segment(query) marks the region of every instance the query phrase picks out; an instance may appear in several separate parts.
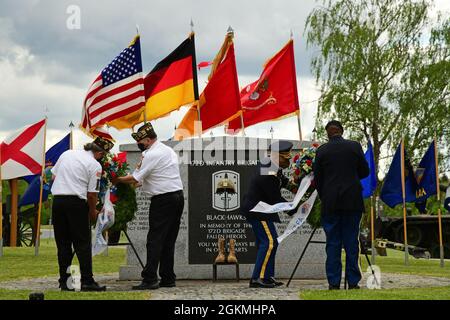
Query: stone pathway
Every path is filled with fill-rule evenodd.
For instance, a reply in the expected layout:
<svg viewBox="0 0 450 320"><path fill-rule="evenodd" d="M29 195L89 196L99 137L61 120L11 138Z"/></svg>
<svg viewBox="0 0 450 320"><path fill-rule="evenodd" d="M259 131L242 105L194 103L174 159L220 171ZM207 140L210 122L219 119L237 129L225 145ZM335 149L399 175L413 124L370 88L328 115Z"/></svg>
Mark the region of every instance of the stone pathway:
<svg viewBox="0 0 450 320"><path fill-rule="evenodd" d="M284 286L273 289L252 289L248 287L248 280L242 280L241 282L227 281L214 282L205 280L178 280L176 288L162 288L152 291L152 299L161 300L200 300L204 299L221 300L295 300L299 299L299 292L303 290L324 290L328 288L326 280L293 280L288 289ZM446 278L422 276L393 274L383 273L381 276L381 285L383 289L399 288L428 287L450 286L450 279ZM41 291L50 290L57 290L57 277L40 278L0 282L0 288L4 289ZM118 274L110 274L106 275L98 275L94 278L101 284L106 285L109 291L130 291L132 286L139 283L139 281L118 281ZM362 288L366 286L365 274L360 284Z"/></svg>

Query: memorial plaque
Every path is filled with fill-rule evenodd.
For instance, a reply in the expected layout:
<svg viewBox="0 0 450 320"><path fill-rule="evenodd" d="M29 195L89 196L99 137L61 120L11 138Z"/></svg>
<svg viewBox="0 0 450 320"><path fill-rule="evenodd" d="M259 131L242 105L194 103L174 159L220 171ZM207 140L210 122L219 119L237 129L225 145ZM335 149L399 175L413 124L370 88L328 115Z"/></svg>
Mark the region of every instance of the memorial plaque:
<svg viewBox="0 0 450 320"><path fill-rule="evenodd" d="M204 162L199 165L190 165L188 169L189 183L189 229L189 264L211 264L218 252L217 243L218 237L222 236L227 240L232 238L236 240L236 254L240 263L253 263L256 254L255 239L251 226L240 213L240 206L247 191L251 178L257 170L256 165L239 165L235 164L225 165L208 165Z"/></svg>

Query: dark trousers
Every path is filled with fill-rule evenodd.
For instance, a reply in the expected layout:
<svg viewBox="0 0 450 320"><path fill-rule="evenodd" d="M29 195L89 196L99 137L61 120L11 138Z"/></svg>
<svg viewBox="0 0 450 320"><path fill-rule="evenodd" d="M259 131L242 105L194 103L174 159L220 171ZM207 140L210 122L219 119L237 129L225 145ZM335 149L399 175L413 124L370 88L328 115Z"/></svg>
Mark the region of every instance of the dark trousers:
<svg viewBox="0 0 450 320"><path fill-rule="evenodd" d="M142 277L145 282L154 282L158 280L157 273L159 265L159 273L162 282L170 283L176 281L176 276L174 272L174 265L175 245L179 230L181 218L184 206L184 200L183 191L177 191L152 197L149 212L149 231L147 237L147 260L146 265L142 272Z"/></svg>
<svg viewBox="0 0 450 320"><path fill-rule="evenodd" d="M72 248L72 244L80 264L81 280L82 283L89 283L93 281L92 266L91 231L90 226L88 205L86 201L81 199L76 196L55 196L52 209L52 220L54 227L55 240L57 245L60 279L60 283L65 283L70 275L67 272L68 267L72 264L73 255Z"/></svg>
<svg viewBox="0 0 450 320"><path fill-rule="evenodd" d="M257 279L259 278L268 280L269 278L274 277L275 269L275 258L278 245L277 239L278 237L275 225L272 221L261 221L254 219L248 219L248 221L252 226L256 239L257 253L256 260L252 276L252 279Z"/></svg>
<svg viewBox="0 0 450 320"><path fill-rule="evenodd" d="M345 214L336 214L322 215L322 225L326 235L326 271L329 284L335 286L340 286L342 272L341 253L343 246L346 254L346 260L345 269L347 280L349 285L357 285L362 277L358 262L359 256L359 227L362 213L349 213Z"/></svg>

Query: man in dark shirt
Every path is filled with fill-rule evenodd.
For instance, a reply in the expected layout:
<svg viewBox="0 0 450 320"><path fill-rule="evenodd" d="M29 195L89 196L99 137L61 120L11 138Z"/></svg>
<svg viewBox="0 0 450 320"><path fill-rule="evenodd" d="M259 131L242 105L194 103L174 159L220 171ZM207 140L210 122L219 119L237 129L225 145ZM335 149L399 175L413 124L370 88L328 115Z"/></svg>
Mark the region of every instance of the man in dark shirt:
<svg viewBox="0 0 450 320"><path fill-rule="evenodd" d="M329 141L318 148L313 167L316 187L321 201L322 226L326 234L326 251L327 255L326 270L330 290L340 288L342 270L341 255L342 246L346 253L346 273L350 290L359 288L358 284L361 279L361 272L358 264L359 252L359 224L364 210L364 205L360 180L368 176L369 168L361 146L358 142L347 140L342 137L344 130L340 122L334 120L325 125Z"/></svg>
<svg viewBox="0 0 450 320"><path fill-rule="evenodd" d="M282 169L289 167L291 155L292 143L285 141L280 141L272 144L269 149L270 153L270 159L264 159L257 172L250 182L249 190L244 199L241 211L251 225L255 234L257 250L257 255L253 273L250 283L250 287L255 288L273 288L276 286L280 286L284 283L275 280L274 275L275 257L278 245L277 239L278 237L274 222L281 222L277 213L268 214L249 211L254 208L259 201L272 205L277 203L286 201L281 195L280 189L287 185L288 180L282 173Z"/></svg>

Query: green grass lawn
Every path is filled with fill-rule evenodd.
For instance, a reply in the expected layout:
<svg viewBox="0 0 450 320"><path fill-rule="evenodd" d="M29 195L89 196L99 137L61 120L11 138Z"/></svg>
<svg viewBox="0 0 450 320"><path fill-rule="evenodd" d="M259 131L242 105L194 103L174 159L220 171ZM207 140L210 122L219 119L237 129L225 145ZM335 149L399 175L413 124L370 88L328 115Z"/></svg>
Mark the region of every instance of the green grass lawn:
<svg viewBox="0 0 450 320"><path fill-rule="evenodd" d="M309 290L300 292L300 298L306 300L450 300L450 286L445 287L431 288L398 289L391 289L371 290L367 289L357 290L341 290L337 291L321 290Z"/></svg>
<svg viewBox="0 0 450 320"><path fill-rule="evenodd" d="M49 290L44 292L45 300L148 300L150 297L150 292L146 291L122 292L116 292L110 291L95 293L97 292L62 292L54 290ZM33 291L25 290L10 290L0 289L0 300L29 300L29 294Z"/></svg>
<svg viewBox="0 0 450 320"><path fill-rule="evenodd" d="M382 273L384 272L389 273L408 274L443 277L450 278L450 260L446 259L444 268L440 267L440 259L417 259L410 255L409 258L409 265L405 267L404 261L405 253L400 251L389 249L387 251L387 256L376 256L375 259L376 265L380 267ZM361 267L364 273L367 269L368 265L365 256L361 254ZM369 254L369 259L371 258Z"/></svg>
<svg viewBox="0 0 450 320"><path fill-rule="evenodd" d="M450 286L445 287L423 288L392 289L370 290L369 289L353 290L350 291L346 290L333 291L325 290L307 290L300 292L300 298L307 300L450 300ZM450 278L450 260L446 260L444 268L441 268L439 259L416 259L410 255L409 260L409 266L405 266L404 261L404 252L388 249L386 257L376 256L376 264L380 269L382 273L393 273L409 275L420 275ZM361 255L361 266L362 272L366 272L368 265L365 255ZM343 268L345 264L345 256L343 253Z"/></svg>
<svg viewBox="0 0 450 320"><path fill-rule="evenodd" d="M43 239L40 246L39 255L35 256L34 247L4 248L4 255L0 260L0 281L4 281L51 276L58 276L58 266L54 239ZM80 292L61 292L57 290L48 290L44 292L46 300L147 300L150 296L150 292L104 292L100 293ZM93 258L93 268L94 276L98 274L117 273L120 266L125 264L126 249L123 247L108 247L108 256L102 255L98 255ZM25 290L12 290L0 289L0 300L28 300L29 294L33 291ZM78 264L78 261L75 257L74 264Z"/></svg>
<svg viewBox="0 0 450 320"><path fill-rule="evenodd" d="M25 278L31 278L49 276L57 276L58 272L57 253L54 239L42 239L39 251L39 255L35 257L35 251L34 247L18 247L16 248L4 247L4 255L0 260L0 281L15 280ZM126 249L123 247L108 247L108 256L98 255L93 258L93 274L101 274L118 272L120 266L125 264ZM78 261L75 257L74 264L78 264Z"/></svg>

